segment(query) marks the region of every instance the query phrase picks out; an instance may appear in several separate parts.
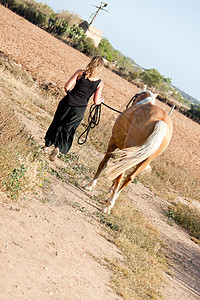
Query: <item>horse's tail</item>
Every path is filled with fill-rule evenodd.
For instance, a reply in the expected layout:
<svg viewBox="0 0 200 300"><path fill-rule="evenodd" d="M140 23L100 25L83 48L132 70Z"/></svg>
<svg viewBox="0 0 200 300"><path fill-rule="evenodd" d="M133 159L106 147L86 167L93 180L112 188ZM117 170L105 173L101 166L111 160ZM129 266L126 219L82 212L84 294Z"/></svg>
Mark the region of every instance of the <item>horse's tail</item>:
<svg viewBox="0 0 200 300"><path fill-rule="evenodd" d="M158 149L162 142L164 137L167 130L167 124L163 121L159 120L156 124L152 133L145 142L145 143L140 146L138 146L131 148L127 148L116 152L120 154L120 157L116 159L116 163L112 166L107 169L107 175L110 179L114 179L127 170L135 166L146 159L151 155Z"/></svg>

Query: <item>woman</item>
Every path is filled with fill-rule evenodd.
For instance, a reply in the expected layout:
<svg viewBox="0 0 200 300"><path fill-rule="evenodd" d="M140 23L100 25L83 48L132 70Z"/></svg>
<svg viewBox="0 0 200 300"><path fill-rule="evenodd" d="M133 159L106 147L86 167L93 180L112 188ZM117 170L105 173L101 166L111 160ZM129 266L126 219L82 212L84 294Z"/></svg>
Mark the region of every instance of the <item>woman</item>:
<svg viewBox="0 0 200 300"><path fill-rule="evenodd" d="M65 85L65 90L67 94L60 102L57 109L52 122L46 133L45 138L45 146L42 148L46 151L53 144L55 147L49 157L50 161L54 161L59 153L66 154L71 147L73 141L74 135L76 130L83 118L90 97L94 94L93 100L96 106L101 103L101 94L103 87L103 83L99 77L102 71L104 65L103 58L99 56L94 56L88 65L85 70L79 70L75 72L73 76L69 79ZM71 89L74 85L74 87L71 91Z"/></svg>

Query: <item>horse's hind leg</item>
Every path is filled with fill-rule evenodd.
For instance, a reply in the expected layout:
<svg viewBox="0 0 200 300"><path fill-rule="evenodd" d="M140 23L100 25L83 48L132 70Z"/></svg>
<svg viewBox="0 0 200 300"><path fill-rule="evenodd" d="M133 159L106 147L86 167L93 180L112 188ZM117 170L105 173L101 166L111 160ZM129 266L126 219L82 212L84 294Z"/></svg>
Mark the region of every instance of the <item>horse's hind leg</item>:
<svg viewBox="0 0 200 300"><path fill-rule="evenodd" d="M133 180L136 176L147 168L148 170L148 167L150 168L150 166L149 166L148 166L153 160L154 159L164 151L168 144L168 140L163 141L161 145L157 150L156 152L155 152L145 160L138 164L134 170L133 171L133 172L128 175L125 179L123 183L120 188L118 193L120 193L123 189L125 187Z"/></svg>
<svg viewBox="0 0 200 300"><path fill-rule="evenodd" d="M104 213L108 213L109 214L115 203L115 200L118 198L119 194L118 192L121 181L123 177L124 173L121 174L114 180L113 185L113 191L111 195L107 200L107 203L103 209Z"/></svg>
<svg viewBox="0 0 200 300"><path fill-rule="evenodd" d="M139 163L133 171L133 172L128 175L125 179L120 188L118 192L118 194L130 183L131 183L136 176L144 170L145 170L148 165L150 162L150 160L148 159L144 161L140 163Z"/></svg>
<svg viewBox="0 0 200 300"><path fill-rule="evenodd" d="M111 138L108 145L107 151L102 161L101 161L97 170L92 181L86 185L85 184L85 188L91 191L94 186L95 186L100 175L102 171L106 168L108 160L109 160L111 156L113 151L117 148L112 137Z"/></svg>
<svg viewBox="0 0 200 300"><path fill-rule="evenodd" d="M136 166L132 173L129 174L125 179L120 188L119 187L123 177L124 173L123 173L120 175L114 180L113 189L112 195L107 199L107 204L104 208L104 212L109 214L115 203L115 201L118 197L123 188L129 184L130 183L131 183L134 178L146 168L152 159L147 159Z"/></svg>

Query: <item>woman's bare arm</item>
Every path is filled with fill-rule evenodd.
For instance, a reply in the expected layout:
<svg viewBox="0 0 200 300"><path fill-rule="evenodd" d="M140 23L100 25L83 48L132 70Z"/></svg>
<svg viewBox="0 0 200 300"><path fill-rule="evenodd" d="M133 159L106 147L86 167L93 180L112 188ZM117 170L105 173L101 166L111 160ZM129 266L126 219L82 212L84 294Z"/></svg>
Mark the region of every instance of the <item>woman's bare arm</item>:
<svg viewBox="0 0 200 300"><path fill-rule="evenodd" d="M66 83L64 88L67 94L69 91L73 86L76 82L77 80L78 79L82 76L83 72L83 70L77 70L74 74Z"/></svg>
<svg viewBox="0 0 200 300"><path fill-rule="evenodd" d="M103 82L100 82L99 87L98 85L97 89L94 94L93 100L95 105L99 105L102 101L101 95L103 88L103 84L104 86Z"/></svg>

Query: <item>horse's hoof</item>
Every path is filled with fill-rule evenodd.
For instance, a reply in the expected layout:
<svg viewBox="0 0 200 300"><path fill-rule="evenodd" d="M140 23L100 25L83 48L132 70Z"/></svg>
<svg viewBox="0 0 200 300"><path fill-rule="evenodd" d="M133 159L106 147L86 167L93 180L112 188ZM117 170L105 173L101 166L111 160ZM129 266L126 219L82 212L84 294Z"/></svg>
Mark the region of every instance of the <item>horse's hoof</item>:
<svg viewBox="0 0 200 300"><path fill-rule="evenodd" d="M109 199L111 197L113 193L113 189L112 188L108 191L107 196Z"/></svg>
<svg viewBox="0 0 200 300"><path fill-rule="evenodd" d="M103 212L107 214L110 214L110 210L109 206L105 206L103 209Z"/></svg>
<svg viewBox="0 0 200 300"><path fill-rule="evenodd" d="M90 191L94 190L93 189L94 186L95 188L97 181L97 179L92 180L90 183L89 183L85 185L85 189L89 190Z"/></svg>
<svg viewBox="0 0 200 300"><path fill-rule="evenodd" d="M86 190L91 191L93 190L93 188L90 184L86 184L84 187Z"/></svg>

